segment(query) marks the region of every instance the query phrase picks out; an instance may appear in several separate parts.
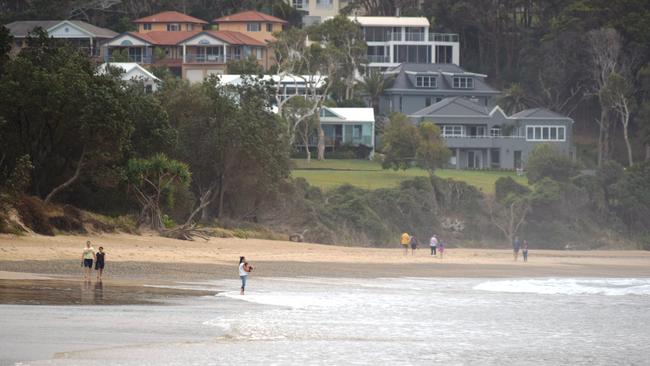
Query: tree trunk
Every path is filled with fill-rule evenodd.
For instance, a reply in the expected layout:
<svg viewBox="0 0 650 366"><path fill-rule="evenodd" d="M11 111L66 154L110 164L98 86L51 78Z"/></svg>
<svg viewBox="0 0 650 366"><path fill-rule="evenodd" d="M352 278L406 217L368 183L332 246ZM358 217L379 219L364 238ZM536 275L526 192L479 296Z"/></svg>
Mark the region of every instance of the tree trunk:
<svg viewBox="0 0 650 366"><path fill-rule="evenodd" d="M58 186L53 189L46 197L44 201L46 204L49 203L54 196L69 186L77 180L80 174L84 160L85 154L85 148L83 149L74 174L70 179Z"/></svg>
<svg viewBox="0 0 650 366"><path fill-rule="evenodd" d="M219 193L218 210L217 214L217 218L222 218L224 204L225 188L225 175L223 172L220 176Z"/></svg>
<svg viewBox="0 0 650 366"><path fill-rule="evenodd" d="M628 133L628 123L626 123L625 122L623 131L624 135L624 138L627 150L629 166L631 167L633 164L633 155Z"/></svg>
<svg viewBox="0 0 650 366"><path fill-rule="evenodd" d="M645 146L645 159L646 161L650 161L650 143L647 143Z"/></svg>
<svg viewBox="0 0 650 366"><path fill-rule="evenodd" d="M310 163L311 159L311 153L309 147L309 125L308 121L305 121L305 128L303 132L303 140L306 152L306 159L308 164Z"/></svg>
<svg viewBox="0 0 650 366"><path fill-rule="evenodd" d="M317 158L320 162L321 161L325 159L324 155L325 151L325 137L324 132L319 122L318 133L318 154Z"/></svg>

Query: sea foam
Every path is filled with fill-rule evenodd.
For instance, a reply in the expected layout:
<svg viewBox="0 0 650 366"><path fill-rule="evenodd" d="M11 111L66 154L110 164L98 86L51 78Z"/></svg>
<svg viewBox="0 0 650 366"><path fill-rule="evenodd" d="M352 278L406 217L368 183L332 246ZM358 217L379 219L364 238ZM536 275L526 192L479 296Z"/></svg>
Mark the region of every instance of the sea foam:
<svg viewBox="0 0 650 366"><path fill-rule="evenodd" d="M515 280L498 280L483 282L473 287L477 290L496 292L519 293L548 294L573 295L600 295L613 296L636 295L650 295L650 279L519 279Z"/></svg>

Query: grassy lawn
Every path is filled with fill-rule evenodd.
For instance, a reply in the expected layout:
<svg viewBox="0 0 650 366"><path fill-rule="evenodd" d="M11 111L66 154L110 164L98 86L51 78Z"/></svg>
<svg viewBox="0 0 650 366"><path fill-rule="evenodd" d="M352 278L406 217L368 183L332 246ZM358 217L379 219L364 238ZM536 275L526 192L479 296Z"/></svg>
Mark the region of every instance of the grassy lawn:
<svg viewBox="0 0 650 366"><path fill-rule="evenodd" d="M295 166L292 176L305 178L311 184L327 190L346 183L367 189L388 188L398 186L401 181L420 176L427 176L427 172L418 168L412 168L404 171L384 170L375 162L363 160L347 160L333 159L322 161L312 160L308 165L304 159L293 159ZM510 176L520 183L527 186L527 178L516 176L515 172L497 171L482 171L443 169L436 171L436 175L442 178L450 178L465 182L476 187L486 193L494 193L494 183L499 177Z"/></svg>

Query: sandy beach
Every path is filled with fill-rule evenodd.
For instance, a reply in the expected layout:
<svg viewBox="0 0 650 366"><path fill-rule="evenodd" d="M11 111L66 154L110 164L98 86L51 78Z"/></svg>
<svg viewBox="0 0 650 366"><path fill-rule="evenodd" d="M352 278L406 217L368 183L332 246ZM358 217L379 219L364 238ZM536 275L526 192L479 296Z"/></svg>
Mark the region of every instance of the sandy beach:
<svg viewBox="0 0 650 366"><path fill-rule="evenodd" d="M559 251L530 249L529 263L515 262L509 249L447 249L444 259L430 257L428 246L418 249L414 255L404 256L400 248L378 248L350 247L254 239L214 238L209 240L183 241L146 235L110 234L92 237L61 235L53 237L41 236L0 236L0 278L26 278L25 276L51 276L68 278L81 276L80 254L86 240L91 240L95 249L102 245L107 255L106 280L173 282L183 280L230 278L236 277L235 270L239 255L245 255L256 267L253 276L276 277L389 277L539 277L560 276L569 277L650 277L650 252L638 251Z"/></svg>

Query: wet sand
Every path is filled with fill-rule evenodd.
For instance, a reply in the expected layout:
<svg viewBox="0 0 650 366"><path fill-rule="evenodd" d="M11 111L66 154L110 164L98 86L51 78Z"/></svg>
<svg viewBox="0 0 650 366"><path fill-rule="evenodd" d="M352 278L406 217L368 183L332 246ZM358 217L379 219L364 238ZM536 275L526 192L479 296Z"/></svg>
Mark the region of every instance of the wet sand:
<svg viewBox="0 0 650 366"><path fill-rule="evenodd" d="M81 304L134 304L180 296L202 295L202 293L155 290L142 285L221 279L237 279L236 267L239 255L245 255L256 268L251 277L338 277L361 278L402 277L519 277L650 277L650 252L613 250L609 251L560 251L531 249L529 262L513 261L511 250L505 249L492 249L448 248L443 259L430 256L426 247L404 257L401 248L370 248L337 246L252 239L225 239L215 238L190 242L152 236L138 236L123 234L112 234L92 237L62 235L50 237L32 235L20 237L0 235L0 303ZM91 285L83 284L80 263L81 250L86 240L91 240L95 248L103 246L108 255L103 285L99 288L93 278Z"/></svg>

